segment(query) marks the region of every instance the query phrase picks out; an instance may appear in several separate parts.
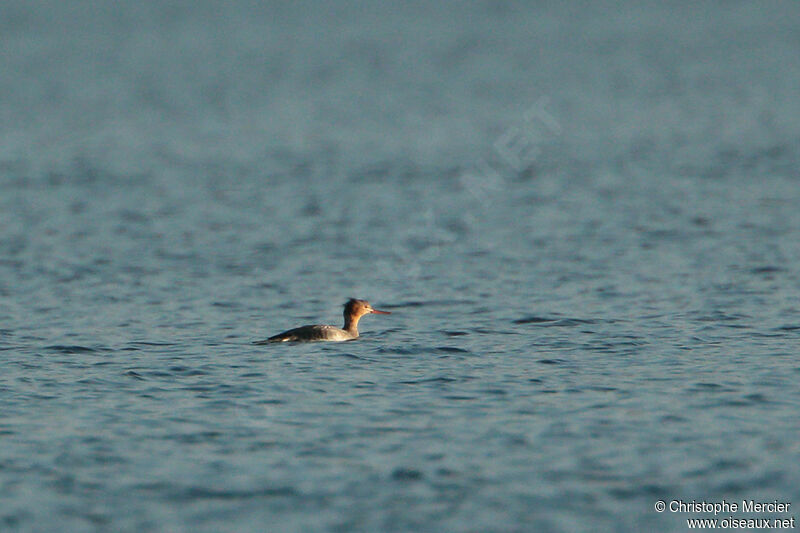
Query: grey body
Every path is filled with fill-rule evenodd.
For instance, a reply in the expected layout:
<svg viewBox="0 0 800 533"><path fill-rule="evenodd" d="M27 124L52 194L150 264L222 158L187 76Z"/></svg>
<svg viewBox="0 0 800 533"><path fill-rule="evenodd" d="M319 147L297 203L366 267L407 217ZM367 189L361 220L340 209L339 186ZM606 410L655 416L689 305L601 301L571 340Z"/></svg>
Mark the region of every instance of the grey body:
<svg viewBox="0 0 800 533"><path fill-rule="evenodd" d="M260 341L255 344L263 344L277 342L298 342L329 341L342 341L356 339L359 335L357 331L353 333L331 325L306 325L286 331L271 337L264 341Z"/></svg>

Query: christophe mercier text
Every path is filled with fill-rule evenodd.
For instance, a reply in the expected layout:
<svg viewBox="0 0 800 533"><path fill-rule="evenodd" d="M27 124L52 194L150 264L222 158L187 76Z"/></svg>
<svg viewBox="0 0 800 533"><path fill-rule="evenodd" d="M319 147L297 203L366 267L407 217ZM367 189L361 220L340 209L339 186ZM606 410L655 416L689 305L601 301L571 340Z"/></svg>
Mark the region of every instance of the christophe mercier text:
<svg viewBox="0 0 800 533"><path fill-rule="evenodd" d="M670 512L684 513L714 513L715 515L721 513L735 513L739 512L752 513L785 513L789 511L791 504L790 502L780 502L776 500L768 502L760 502L752 500L742 500L741 504L724 500L717 502L696 501L686 502L682 500L672 500L669 504L669 508Z"/></svg>

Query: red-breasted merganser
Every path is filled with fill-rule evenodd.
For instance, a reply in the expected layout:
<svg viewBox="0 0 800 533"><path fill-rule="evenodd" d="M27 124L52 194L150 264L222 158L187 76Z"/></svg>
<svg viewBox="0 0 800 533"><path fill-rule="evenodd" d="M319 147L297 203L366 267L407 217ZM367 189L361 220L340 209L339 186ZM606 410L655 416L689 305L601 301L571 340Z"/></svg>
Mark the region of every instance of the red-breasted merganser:
<svg viewBox="0 0 800 533"><path fill-rule="evenodd" d="M344 329L328 325L308 325L292 329L271 337L265 340L255 342L255 344L264 344L276 342L299 342L322 341L344 341L356 339L359 335L357 325L361 317L367 314L392 314L387 311L375 310L366 300L350 299L344 306Z"/></svg>

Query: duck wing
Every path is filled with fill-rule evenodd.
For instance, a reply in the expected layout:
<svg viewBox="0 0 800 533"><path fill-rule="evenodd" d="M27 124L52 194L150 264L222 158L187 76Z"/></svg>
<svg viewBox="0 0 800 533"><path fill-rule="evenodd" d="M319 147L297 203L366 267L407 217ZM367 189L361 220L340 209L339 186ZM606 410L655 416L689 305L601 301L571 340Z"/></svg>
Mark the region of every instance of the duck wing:
<svg viewBox="0 0 800 533"><path fill-rule="evenodd" d="M348 335L345 331L333 326L325 325L308 325L291 329L273 336L265 340L259 341L253 343L259 345L278 342L303 342L333 340L346 340L353 337Z"/></svg>

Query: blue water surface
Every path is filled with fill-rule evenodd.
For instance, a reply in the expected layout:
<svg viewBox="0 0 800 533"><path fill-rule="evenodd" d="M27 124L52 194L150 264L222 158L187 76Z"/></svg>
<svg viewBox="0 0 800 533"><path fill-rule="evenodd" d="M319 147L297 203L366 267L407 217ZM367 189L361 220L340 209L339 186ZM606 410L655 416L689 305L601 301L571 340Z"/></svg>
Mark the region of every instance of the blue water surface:
<svg viewBox="0 0 800 533"><path fill-rule="evenodd" d="M294 3L6 0L0 14L0 531L240 531L687 531L686 514L654 511L656 500L800 502L800 190L799 5L795 3L523 2ZM342 302L363 297L392 315L364 317L359 341L345 343L254 346L252 342L307 322L340 324ZM795 511L758 516L789 518Z"/></svg>

